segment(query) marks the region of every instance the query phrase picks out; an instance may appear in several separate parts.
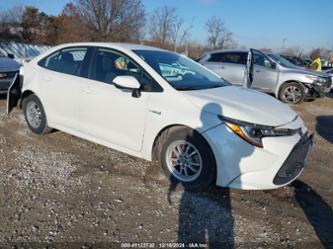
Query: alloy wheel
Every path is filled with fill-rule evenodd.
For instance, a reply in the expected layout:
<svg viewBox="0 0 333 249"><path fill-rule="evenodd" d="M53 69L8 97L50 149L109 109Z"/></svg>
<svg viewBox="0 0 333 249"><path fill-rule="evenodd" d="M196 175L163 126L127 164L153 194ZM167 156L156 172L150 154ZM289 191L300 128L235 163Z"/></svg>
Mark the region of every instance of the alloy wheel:
<svg viewBox="0 0 333 249"><path fill-rule="evenodd" d="M40 108L37 103L33 102L35 101L30 101L27 105L26 113L27 115L27 119L29 123L32 127L36 129L41 125L42 119L42 112Z"/></svg>
<svg viewBox="0 0 333 249"><path fill-rule="evenodd" d="M282 100L283 98L284 102L291 103L295 104L300 102L302 98L302 90L300 89L296 86L289 86L284 89L282 95Z"/></svg>
<svg viewBox="0 0 333 249"><path fill-rule="evenodd" d="M202 158L197 148L192 144L187 141L183 140L179 140L170 144L167 149L166 154L166 163L169 170L172 175L179 180L184 182L188 182L193 181L198 178L201 173L203 166Z"/></svg>

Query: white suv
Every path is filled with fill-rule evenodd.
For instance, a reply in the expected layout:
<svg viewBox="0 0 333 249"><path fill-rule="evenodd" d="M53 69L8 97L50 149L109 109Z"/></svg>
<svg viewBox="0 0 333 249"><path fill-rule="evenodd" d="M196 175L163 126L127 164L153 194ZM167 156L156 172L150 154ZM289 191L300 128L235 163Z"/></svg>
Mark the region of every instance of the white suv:
<svg viewBox="0 0 333 249"><path fill-rule="evenodd" d="M312 144L312 137L308 133L300 117L286 105L270 96L248 89L229 85L217 75L199 64L179 54L151 47L127 44L99 43L74 43L55 47L26 64L21 72L21 85L18 79L10 86L8 101L8 113L21 101L27 124L34 133L40 134L52 128L60 130L147 160L158 160L169 180L181 182L186 188L202 188L212 183L223 186L245 189L270 189L285 185L297 178L304 167L304 163Z"/></svg>

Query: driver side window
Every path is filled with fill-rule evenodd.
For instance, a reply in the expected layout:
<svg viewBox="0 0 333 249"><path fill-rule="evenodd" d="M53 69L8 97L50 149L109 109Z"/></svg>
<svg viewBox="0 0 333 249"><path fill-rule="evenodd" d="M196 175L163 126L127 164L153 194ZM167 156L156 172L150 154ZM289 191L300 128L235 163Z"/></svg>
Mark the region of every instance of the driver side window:
<svg viewBox="0 0 333 249"><path fill-rule="evenodd" d="M259 53L254 52L253 57L254 55L254 64L257 65L272 69L273 67L273 65L271 61L265 56Z"/></svg>
<svg viewBox="0 0 333 249"><path fill-rule="evenodd" d="M161 91L162 88L147 74L135 63L131 59L124 55L115 51L109 49L103 48L97 48L90 74L90 78L94 80L110 84L113 84L113 80L118 76L132 76L136 78L141 84L141 90L143 91L152 92Z"/></svg>

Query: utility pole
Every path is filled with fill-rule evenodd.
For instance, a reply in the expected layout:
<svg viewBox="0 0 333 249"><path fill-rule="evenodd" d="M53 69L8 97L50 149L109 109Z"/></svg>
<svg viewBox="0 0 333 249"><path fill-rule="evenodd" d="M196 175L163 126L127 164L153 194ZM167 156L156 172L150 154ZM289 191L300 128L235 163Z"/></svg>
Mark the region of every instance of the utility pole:
<svg viewBox="0 0 333 249"><path fill-rule="evenodd" d="M286 49L285 48L286 43L287 39L285 38L283 38L282 43L282 50Z"/></svg>

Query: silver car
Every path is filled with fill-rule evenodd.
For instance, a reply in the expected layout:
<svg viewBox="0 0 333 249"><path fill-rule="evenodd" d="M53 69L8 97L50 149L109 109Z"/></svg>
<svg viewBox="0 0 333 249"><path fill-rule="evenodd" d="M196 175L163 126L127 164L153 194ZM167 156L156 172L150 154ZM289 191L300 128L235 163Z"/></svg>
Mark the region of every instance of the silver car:
<svg viewBox="0 0 333 249"><path fill-rule="evenodd" d="M309 70L296 66L280 56L275 54L266 54L260 51L253 49L248 50L220 50L207 53L199 59L200 63L218 74L224 79L233 84L243 85L246 80L246 66L250 58L253 70L251 74L253 78L252 83L252 88L256 89L263 92L274 94L277 98L286 103L298 104L309 98L323 97L326 93L330 91L331 83L331 78L326 74Z"/></svg>

